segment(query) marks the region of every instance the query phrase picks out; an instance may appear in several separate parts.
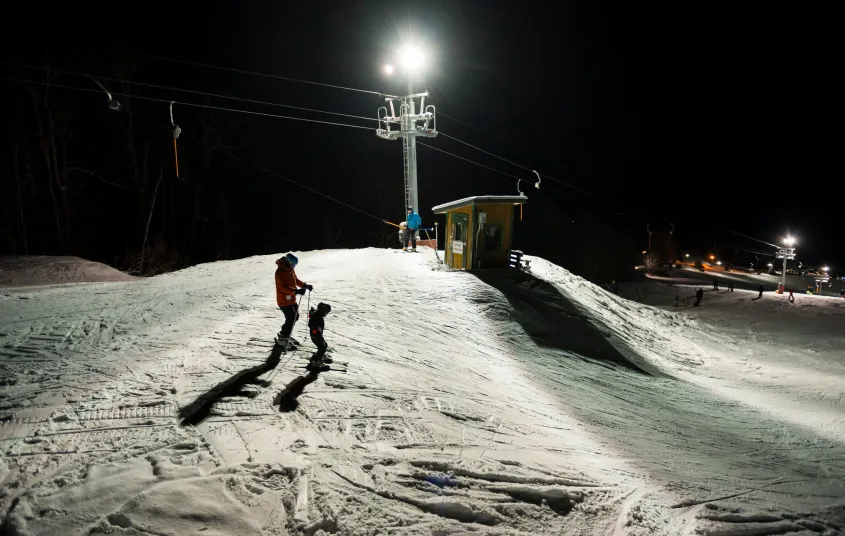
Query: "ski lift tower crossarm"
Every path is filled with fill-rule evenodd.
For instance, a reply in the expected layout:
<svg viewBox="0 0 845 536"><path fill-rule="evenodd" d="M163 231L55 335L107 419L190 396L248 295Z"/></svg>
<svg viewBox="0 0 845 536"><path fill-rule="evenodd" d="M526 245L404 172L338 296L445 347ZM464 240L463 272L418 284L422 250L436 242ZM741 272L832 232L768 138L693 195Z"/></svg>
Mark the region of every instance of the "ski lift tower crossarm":
<svg viewBox="0 0 845 536"><path fill-rule="evenodd" d="M416 138L420 136L432 138L437 137L436 122L436 110L434 105L426 106L425 99L430 95L427 91L420 93L410 93L405 96L397 97L389 96L385 98L387 105L379 108L377 112L378 124L377 135L383 139L390 140L402 139L405 203L403 211L408 207L413 207L415 212L419 213ZM416 106L417 99L419 99L419 113ZM397 105L399 114L395 114Z"/></svg>

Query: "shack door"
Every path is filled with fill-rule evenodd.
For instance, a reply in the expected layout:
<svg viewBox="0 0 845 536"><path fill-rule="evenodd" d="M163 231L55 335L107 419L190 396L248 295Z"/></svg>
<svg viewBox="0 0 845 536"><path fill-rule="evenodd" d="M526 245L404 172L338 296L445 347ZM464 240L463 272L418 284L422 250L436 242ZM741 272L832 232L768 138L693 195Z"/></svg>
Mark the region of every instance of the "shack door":
<svg viewBox="0 0 845 536"><path fill-rule="evenodd" d="M468 214L452 213L451 218L450 240L451 248L450 266L454 269L466 269L466 262L469 251L467 242L468 222Z"/></svg>

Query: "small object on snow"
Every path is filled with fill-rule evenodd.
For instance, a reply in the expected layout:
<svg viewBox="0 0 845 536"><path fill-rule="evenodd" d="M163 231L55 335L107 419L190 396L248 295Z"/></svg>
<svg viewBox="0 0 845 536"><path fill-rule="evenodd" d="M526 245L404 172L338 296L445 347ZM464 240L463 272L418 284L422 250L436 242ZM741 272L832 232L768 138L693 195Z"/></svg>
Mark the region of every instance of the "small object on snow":
<svg viewBox="0 0 845 536"><path fill-rule="evenodd" d="M318 368L314 368L310 364L303 366L296 367L306 369L310 371L324 372L328 372L332 371L337 372L341 372L345 373L348 372L348 369L344 367L335 367L328 365L324 365Z"/></svg>

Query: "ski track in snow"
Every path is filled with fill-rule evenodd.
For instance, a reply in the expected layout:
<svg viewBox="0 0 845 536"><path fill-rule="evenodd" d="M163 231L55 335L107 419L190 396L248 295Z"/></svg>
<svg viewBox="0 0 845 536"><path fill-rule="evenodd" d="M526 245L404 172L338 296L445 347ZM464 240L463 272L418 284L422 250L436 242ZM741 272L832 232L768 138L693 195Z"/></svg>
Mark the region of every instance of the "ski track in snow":
<svg viewBox="0 0 845 536"><path fill-rule="evenodd" d="M303 313L293 335L306 342L300 350L282 353L271 346L283 318L273 300L274 255L213 263L141 281L1 291L0 301L0 534L249 534L447 535L470 534L709 535L838 534L845 529L845 428L842 417L845 371L844 309L833 299L783 311L782 303L751 303L749 293L709 296L701 310L676 312L621 299L543 260L532 259L532 274L513 271L472 274L440 270L431 254L400 256L389 250L366 249L301 252L298 275L315 286L310 305L324 300L333 306L325 334L337 362L349 362L348 371L306 375L302 367L310 352ZM673 288L653 285L634 289L640 300L666 307ZM800 327L787 334L783 321Z"/></svg>

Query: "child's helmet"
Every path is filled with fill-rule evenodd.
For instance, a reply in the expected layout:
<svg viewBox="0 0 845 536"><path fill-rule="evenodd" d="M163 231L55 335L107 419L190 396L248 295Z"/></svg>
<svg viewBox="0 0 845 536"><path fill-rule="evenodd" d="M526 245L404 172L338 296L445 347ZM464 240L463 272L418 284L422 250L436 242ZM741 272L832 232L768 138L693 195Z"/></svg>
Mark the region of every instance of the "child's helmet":
<svg viewBox="0 0 845 536"><path fill-rule="evenodd" d="M330 305L326 303L320 302L317 307L318 312L323 313L321 314L325 315L331 312L331 307Z"/></svg>
<svg viewBox="0 0 845 536"><path fill-rule="evenodd" d="M285 255L285 259L290 263L292 267L296 267L298 263L298 258L294 255L291 253L289 253Z"/></svg>

